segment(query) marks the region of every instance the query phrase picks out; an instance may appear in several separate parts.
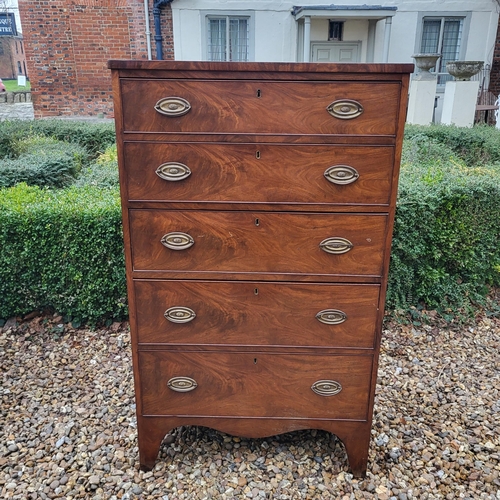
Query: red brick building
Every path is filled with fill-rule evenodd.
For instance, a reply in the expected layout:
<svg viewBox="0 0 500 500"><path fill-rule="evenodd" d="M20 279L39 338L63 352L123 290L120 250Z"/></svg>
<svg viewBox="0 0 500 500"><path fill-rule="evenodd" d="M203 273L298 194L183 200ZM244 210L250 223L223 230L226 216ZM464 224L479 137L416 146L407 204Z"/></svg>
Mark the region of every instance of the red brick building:
<svg viewBox="0 0 500 500"><path fill-rule="evenodd" d="M497 33L492 66L490 76L489 90L496 96L500 95L500 20L499 25Z"/></svg>
<svg viewBox="0 0 500 500"><path fill-rule="evenodd" d="M26 68L26 63L22 36L0 36L0 78L5 79L17 79L18 75L27 75Z"/></svg>
<svg viewBox="0 0 500 500"><path fill-rule="evenodd" d="M65 116L100 116L111 117L113 113L110 74L106 64L109 59L144 59L148 58L144 0L19 0L19 8L22 21L27 65L36 117ZM165 2L160 14L163 42L163 59L173 59L172 17L169 2ZM149 0L149 12L153 59L155 52L153 12L154 0Z"/></svg>

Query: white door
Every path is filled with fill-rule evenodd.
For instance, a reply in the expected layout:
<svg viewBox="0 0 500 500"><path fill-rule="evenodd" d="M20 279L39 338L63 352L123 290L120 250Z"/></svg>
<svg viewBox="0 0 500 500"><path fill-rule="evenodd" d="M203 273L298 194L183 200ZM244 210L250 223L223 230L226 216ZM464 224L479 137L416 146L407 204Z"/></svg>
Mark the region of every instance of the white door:
<svg viewBox="0 0 500 500"><path fill-rule="evenodd" d="M361 42L333 42L329 43L312 43L312 62L338 62L342 63L353 62L359 62Z"/></svg>

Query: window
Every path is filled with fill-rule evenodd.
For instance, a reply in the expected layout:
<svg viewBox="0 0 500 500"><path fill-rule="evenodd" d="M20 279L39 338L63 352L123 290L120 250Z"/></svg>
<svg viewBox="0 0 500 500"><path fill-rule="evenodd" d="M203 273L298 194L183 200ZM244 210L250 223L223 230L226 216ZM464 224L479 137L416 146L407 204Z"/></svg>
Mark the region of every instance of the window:
<svg viewBox="0 0 500 500"><path fill-rule="evenodd" d="M420 48L420 53L437 53L441 54L434 71L438 73L438 84L443 84L452 78L446 71L446 63L450 61L458 60L460 52L464 23L464 17L423 17L422 38Z"/></svg>
<svg viewBox="0 0 500 500"><path fill-rule="evenodd" d="M336 21L330 20L329 23L329 34L328 39L331 41L342 41L343 39L343 32L344 22L340 21Z"/></svg>
<svg viewBox="0 0 500 500"><path fill-rule="evenodd" d="M248 17L230 16L207 16L207 25L208 42L207 59L210 61L237 61L244 62L249 61L249 45L250 21Z"/></svg>

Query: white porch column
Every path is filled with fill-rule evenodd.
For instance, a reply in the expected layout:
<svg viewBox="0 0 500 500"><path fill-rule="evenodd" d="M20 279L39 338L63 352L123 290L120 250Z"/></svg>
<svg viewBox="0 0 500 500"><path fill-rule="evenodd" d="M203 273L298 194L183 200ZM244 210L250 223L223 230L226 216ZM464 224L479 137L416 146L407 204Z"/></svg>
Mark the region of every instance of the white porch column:
<svg viewBox="0 0 500 500"><path fill-rule="evenodd" d="M304 16L304 48L303 46L304 54L303 61L306 62L310 62L310 56L311 46L310 42L311 32L311 18L310 16L306 16L305 18Z"/></svg>
<svg viewBox="0 0 500 500"><path fill-rule="evenodd" d="M384 42L383 62L388 62L390 40L392 23L392 17L386 17L385 21Z"/></svg>
<svg viewBox="0 0 500 500"><path fill-rule="evenodd" d="M374 62L375 37L376 33L377 20L370 19L368 22L368 27L367 50L367 62Z"/></svg>

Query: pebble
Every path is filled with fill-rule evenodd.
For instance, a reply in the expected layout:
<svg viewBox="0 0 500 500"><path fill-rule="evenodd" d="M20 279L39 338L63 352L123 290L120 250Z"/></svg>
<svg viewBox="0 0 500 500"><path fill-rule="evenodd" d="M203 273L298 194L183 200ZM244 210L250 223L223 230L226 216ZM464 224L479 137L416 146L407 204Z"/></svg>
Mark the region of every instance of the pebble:
<svg viewBox="0 0 500 500"><path fill-rule="evenodd" d="M473 328L435 324L419 326L418 331L408 325L386 324L382 340L367 476L364 480L351 476L342 443L322 430L305 430L254 440L224 434L208 428L185 426L172 430L163 441L155 468L149 472L138 471L137 433L131 365L130 336L126 323L107 329L74 329L57 315L51 320L33 316L27 322L10 320L9 329L0 329L0 356L2 360L0 447L0 499L130 500L261 499L417 500L456 499L500 500L500 387L497 368L500 364L500 319L478 316ZM50 333L51 325L62 331L56 337Z"/></svg>
<svg viewBox="0 0 500 500"><path fill-rule="evenodd" d="M138 485L133 485L131 491L136 495L140 495L142 493L143 489Z"/></svg>

